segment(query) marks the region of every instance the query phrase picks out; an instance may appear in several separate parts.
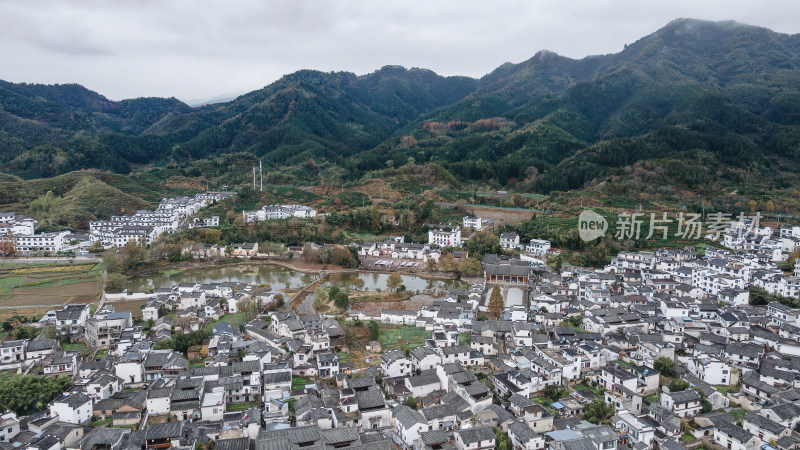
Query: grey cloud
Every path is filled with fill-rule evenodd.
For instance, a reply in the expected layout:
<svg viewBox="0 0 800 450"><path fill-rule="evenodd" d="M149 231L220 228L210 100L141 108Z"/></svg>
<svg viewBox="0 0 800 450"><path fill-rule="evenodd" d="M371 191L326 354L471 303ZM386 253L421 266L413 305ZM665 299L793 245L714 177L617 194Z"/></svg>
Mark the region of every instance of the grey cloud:
<svg viewBox="0 0 800 450"><path fill-rule="evenodd" d="M212 98L222 93L243 92L265 86L282 75L299 69L344 70L365 74L389 64L428 68L444 75L482 76L501 64L526 60L543 48L577 59L587 55L615 52L678 17L739 21L791 33L800 31L796 21L800 7L794 0L775 0L767 8L757 2L738 0L607 1L501 0L490 2L474 0L388 2L369 0L277 0L264 1L146 0L124 1L86 0L41 0L34 2L0 0L0 78L18 82L80 83L114 99L139 96L174 96L192 99Z"/></svg>

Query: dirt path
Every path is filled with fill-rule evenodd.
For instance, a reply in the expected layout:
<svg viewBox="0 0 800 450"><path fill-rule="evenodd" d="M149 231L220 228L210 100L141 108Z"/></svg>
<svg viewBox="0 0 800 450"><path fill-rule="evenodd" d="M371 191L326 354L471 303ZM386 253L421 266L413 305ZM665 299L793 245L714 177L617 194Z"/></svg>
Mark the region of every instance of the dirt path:
<svg viewBox="0 0 800 450"><path fill-rule="evenodd" d="M293 298L291 304L292 309L296 310L297 313L302 314L314 314L313 299L313 290L315 286L327 279L328 273L322 270L319 277L309 284L303 287Z"/></svg>

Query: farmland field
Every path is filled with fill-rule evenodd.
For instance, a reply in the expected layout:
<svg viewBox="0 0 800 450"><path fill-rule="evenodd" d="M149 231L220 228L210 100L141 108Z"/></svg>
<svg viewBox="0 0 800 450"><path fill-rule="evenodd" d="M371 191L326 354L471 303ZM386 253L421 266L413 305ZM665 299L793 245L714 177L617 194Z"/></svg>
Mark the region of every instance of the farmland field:
<svg viewBox="0 0 800 450"><path fill-rule="evenodd" d="M347 356L347 362L353 362L356 368L377 364L382 353L389 350L398 350L402 351L411 350L424 344L425 340L431 337L431 333L415 326L404 326L380 324L379 342L382 346L382 352L366 352L365 347L370 340L366 322L357 323L349 321L340 321L344 330L348 349Z"/></svg>
<svg viewBox="0 0 800 450"><path fill-rule="evenodd" d="M29 314L25 309L35 310L63 305L67 303L77 303L78 298L84 303L98 301L100 293L100 283L95 264L68 264L58 263L53 265L43 264L11 264L0 266L0 310L11 310L16 311L20 314Z"/></svg>
<svg viewBox="0 0 800 450"><path fill-rule="evenodd" d="M105 304L113 306L116 312L131 312L134 320L137 321L142 319L142 307L146 305L147 301L141 300L135 301L130 301L108 302Z"/></svg>

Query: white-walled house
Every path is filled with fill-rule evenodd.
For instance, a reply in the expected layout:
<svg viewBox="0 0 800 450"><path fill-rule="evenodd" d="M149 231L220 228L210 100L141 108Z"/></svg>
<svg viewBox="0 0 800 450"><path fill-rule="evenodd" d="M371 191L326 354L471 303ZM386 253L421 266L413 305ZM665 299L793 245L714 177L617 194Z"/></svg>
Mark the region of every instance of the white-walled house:
<svg viewBox="0 0 800 450"><path fill-rule="evenodd" d="M519 245L520 241L520 236L516 233L510 232L500 234L500 244L503 249L508 250L513 250Z"/></svg>
<svg viewBox="0 0 800 450"><path fill-rule="evenodd" d="M531 239L529 243L526 247L526 252L539 256L546 255L551 248L551 242L547 240L541 239Z"/></svg>
<svg viewBox="0 0 800 450"><path fill-rule="evenodd" d="M406 376L412 373L412 363L403 353L398 350L391 350L381 355L381 369L385 377L397 377Z"/></svg>
<svg viewBox="0 0 800 450"><path fill-rule="evenodd" d="M149 389L146 402L148 414L152 416L163 415L168 415L170 411L172 388L159 388L155 389Z"/></svg>
<svg viewBox="0 0 800 450"><path fill-rule="evenodd" d="M144 382L143 354L135 353L124 356L115 364L114 369L116 376L122 379L124 384L138 384Z"/></svg>
<svg viewBox="0 0 800 450"><path fill-rule="evenodd" d="M495 447L496 439L494 431L491 427L485 426L483 427L478 427L462 429L455 432L455 447L460 450L492 449Z"/></svg>
<svg viewBox="0 0 800 450"><path fill-rule="evenodd" d="M761 447L761 440L749 432L734 424L720 419L715 425L714 442L721 447L731 450L755 450Z"/></svg>
<svg viewBox="0 0 800 450"><path fill-rule="evenodd" d="M92 401L90 397L82 393L74 393L56 400L50 405L50 410L51 416L58 416L60 422L64 422L79 425L89 422L92 416Z"/></svg>
<svg viewBox="0 0 800 450"><path fill-rule="evenodd" d="M690 358L688 362L688 368L691 373L706 383L713 385L731 385L731 373L732 367L720 359L712 357L705 358Z"/></svg>
<svg viewBox="0 0 800 450"><path fill-rule="evenodd" d="M225 390L224 386L218 386L209 391L205 392L203 395L201 406L201 416L203 421L222 421L225 411L226 404L225 399Z"/></svg>
<svg viewBox="0 0 800 450"><path fill-rule="evenodd" d="M700 413L702 409L701 397L694 389L687 389L682 391L661 394L660 404L669 410L676 416L680 418L690 418Z"/></svg>
<svg viewBox="0 0 800 450"><path fill-rule="evenodd" d="M459 226L441 225L437 227L429 229L428 244L430 245L435 244L441 247L461 247L462 243L461 230Z"/></svg>
<svg viewBox="0 0 800 450"><path fill-rule="evenodd" d="M414 444L419 438L421 433L429 431L429 427L424 418L418 411L412 409L405 405L398 405L392 412L394 423L393 437L395 442L403 449L410 449L414 448Z"/></svg>

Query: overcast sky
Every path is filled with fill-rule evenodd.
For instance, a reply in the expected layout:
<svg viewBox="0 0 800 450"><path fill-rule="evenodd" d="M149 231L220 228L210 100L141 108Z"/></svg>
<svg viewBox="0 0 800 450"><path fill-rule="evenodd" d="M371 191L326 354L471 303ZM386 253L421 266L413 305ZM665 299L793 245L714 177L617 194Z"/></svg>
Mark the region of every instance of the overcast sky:
<svg viewBox="0 0 800 450"><path fill-rule="evenodd" d="M247 92L267 85L283 75L302 68L369 73L387 64L427 68L446 75L482 76L505 62L522 62L544 48L573 58L620 51L624 45L653 32L677 17L739 21L787 33L800 33L800 4L795 0L758 1L710 0L633 1L573 0L534 1L342 0L253 0L249 1L157 0L0 0L0 79L14 82L79 83L112 99L146 96L172 96L191 102Z"/></svg>

